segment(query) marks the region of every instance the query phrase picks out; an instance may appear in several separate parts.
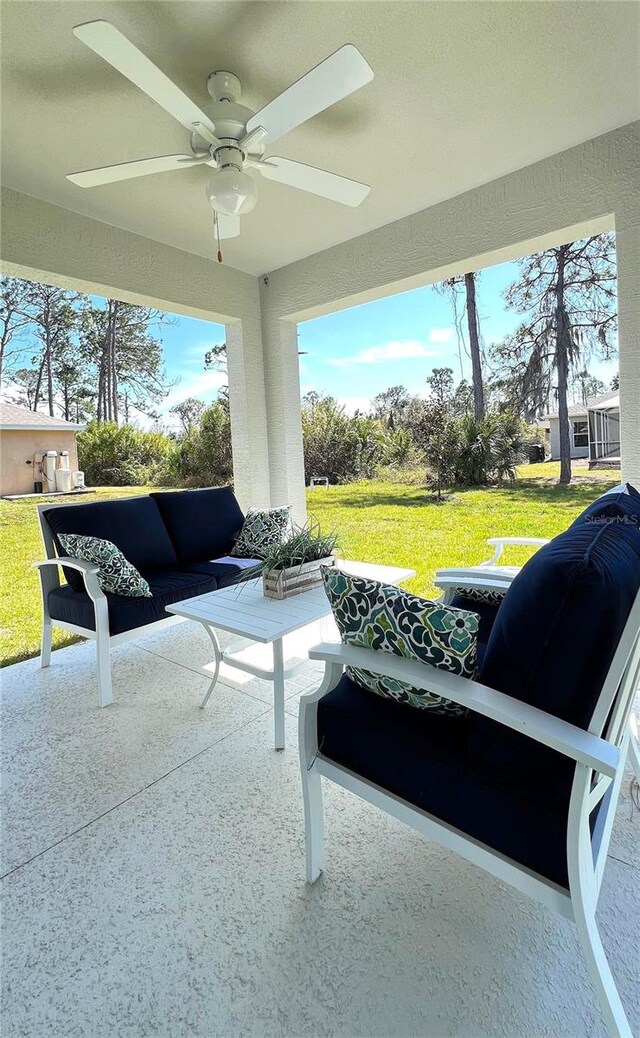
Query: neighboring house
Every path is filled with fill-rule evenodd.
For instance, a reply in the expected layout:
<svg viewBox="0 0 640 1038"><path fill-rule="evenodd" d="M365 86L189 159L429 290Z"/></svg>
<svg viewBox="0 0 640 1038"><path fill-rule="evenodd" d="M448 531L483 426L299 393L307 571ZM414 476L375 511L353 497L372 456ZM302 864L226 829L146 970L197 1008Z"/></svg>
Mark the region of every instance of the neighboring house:
<svg viewBox="0 0 640 1038"><path fill-rule="evenodd" d="M568 407L569 416L571 459L588 458L590 467L600 464L620 466L620 411L619 394L616 389L585 403L573 404ZM560 456L559 439L559 422L558 413L554 412L546 416L545 421L549 427L551 459L558 460Z"/></svg>
<svg viewBox="0 0 640 1038"><path fill-rule="evenodd" d="M25 409L10 402L0 401L0 495L6 495L34 493L34 482L43 480L39 468L39 463L46 450L69 451L69 462L72 472L78 469L76 436L85 426Z"/></svg>

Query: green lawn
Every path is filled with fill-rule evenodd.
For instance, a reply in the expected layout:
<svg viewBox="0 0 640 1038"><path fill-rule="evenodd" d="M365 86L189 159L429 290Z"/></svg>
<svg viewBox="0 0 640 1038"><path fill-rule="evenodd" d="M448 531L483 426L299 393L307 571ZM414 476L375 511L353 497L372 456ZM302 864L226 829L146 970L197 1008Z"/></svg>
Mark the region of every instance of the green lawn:
<svg viewBox="0 0 640 1038"><path fill-rule="evenodd" d="M566 528L575 516L596 496L619 481L619 473L575 467L576 481L567 487L557 486L558 464L552 463L522 466L519 480L514 486L456 491L439 505L425 487L384 482L368 482L308 491L309 512L327 529L334 528L340 532L342 554L350 558L413 567L418 575L406 586L419 594L431 595L434 590L432 579L435 570L444 566L476 564L487 557L486 537L498 535L552 536ZM36 655L39 647L40 625L40 600L37 574L30 563L44 556L33 498L16 502L0 501L0 524L2 551L2 573L0 603L0 657L4 665ZM75 499L59 499L69 506L102 498L123 497L148 492L148 488L104 488ZM54 647L71 643L76 638L54 629ZM513 549L509 559L519 563L528 557L528 549Z"/></svg>
<svg viewBox="0 0 640 1038"><path fill-rule="evenodd" d="M425 487L377 483L361 483L308 491L308 511L322 526L340 530L342 554L350 558L409 566L418 574L404 586L416 593L429 596L435 592L433 580L435 570L447 566L464 566L477 564L492 555L485 542L489 536L512 535L551 537L564 530L579 513L602 492L619 482L619 472L577 470L577 481L568 486L557 486L558 464L547 463L521 467L519 481L512 486L457 490L440 504ZM531 548L509 548L508 562L523 563L531 554Z"/></svg>

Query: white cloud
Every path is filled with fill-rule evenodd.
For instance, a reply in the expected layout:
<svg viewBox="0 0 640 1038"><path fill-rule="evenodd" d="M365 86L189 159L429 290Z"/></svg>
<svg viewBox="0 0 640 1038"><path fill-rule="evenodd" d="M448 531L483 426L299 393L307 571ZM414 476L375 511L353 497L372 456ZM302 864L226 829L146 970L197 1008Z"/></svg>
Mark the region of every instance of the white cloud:
<svg viewBox="0 0 640 1038"><path fill-rule="evenodd" d="M453 330L449 328L433 328L429 334L429 341L432 343L448 343L453 335Z"/></svg>
<svg viewBox="0 0 640 1038"><path fill-rule="evenodd" d="M167 413L172 406L190 397L210 401L216 398L220 388L228 383L228 376L224 371L211 370L187 376L171 389L168 395L163 402L160 409L162 413Z"/></svg>
<svg viewBox="0 0 640 1038"><path fill-rule="evenodd" d="M352 396L354 397L344 397L338 398L338 403L343 406L349 415L354 415L356 411L365 412L369 412L371 405L371 399L368 397Z"/></svg>
<svg viewBox="0 0 640 1038"><path fill-rule="evenodd" d="M433 356L437 354L427 349L423 343L414 339L409 340L393 340L380 345L364 350L353 356L340 358L331 358L327 361L336 366L342 367L357 364L373 365L401 360Z"/></svg>

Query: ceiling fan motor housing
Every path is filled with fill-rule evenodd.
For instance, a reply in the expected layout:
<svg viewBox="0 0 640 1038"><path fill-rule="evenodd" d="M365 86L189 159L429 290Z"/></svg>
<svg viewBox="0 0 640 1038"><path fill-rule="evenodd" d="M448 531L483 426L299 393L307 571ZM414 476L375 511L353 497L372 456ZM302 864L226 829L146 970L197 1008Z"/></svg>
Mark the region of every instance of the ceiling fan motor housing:
<svg viewBox="0 0 640 1038"><path fill-rule="evenodd" d="M216 71L209 75L207 81L207 90L211 98L215 101L220 101L235 102L241 95L241 83L237 76L227 71Z"/></svg>
<svg viewBox="0 0 640 1038"><path fill-rule="evenodd" d="M247 123L254 113L247 107L232 101L215 101L203 106L203 111L211 120L215 127L215 133L217 138L222 141L232 141L237 142L243 139ZM195 131L191 136L191 148L195 155L203 155L210 150L211 144Z"/></svg>

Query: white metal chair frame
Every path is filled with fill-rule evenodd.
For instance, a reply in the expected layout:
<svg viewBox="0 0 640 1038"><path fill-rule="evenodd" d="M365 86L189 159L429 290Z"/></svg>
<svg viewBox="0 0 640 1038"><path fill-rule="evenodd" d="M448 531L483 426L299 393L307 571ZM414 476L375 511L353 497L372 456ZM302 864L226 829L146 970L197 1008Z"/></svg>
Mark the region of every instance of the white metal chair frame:
<svg viewBox="0 0 640 1038"><path fill-rule="evenodd" d="M57 556L53 535L45 517L47 511L55 505L38 505L38 515L45 551L47 558L33 564L39 572L42 595L42 635L40 661L42 669L51 665L52 628L56 626L96 643L99 706L105 707L113 703L113 693L110 660L110 647L141 637L151 632L183 621L183 617L173 616L112 636L109 627L108 601L97 580L98 567L83 560ZM49 607L49 592L60 586L60 565L82 573L86 592L94 605L95 630L51 617Z"/></svg>
<svg viewBox="0 0 640 1038"><path fill-rule="evenodd" d="M511 537L496 537L488 538L486 543L494 549L492 557L476 566L444 569L436 571L435 584L445 592L450 591L449 598L453 595L455 587L460 586L486 588L499 590L510 583L520 570L520 566L499 565L506 546L520 545L540 547L549 543L549 538L525 537L515 536ZM500 581L498 585L487 582Z"/></svg>
<svg viewBox="0 0 640 1038"><path fill-rule="evenodd" d="M310 651L310 658L325 661L324 680L319 688L301 696L299 719L300 760L305 818L307 881L314 884L323 870L325 861L323 824L322 777L329 779L537 900L574 922L606 1026L613 1038L632 1038L632 1033L607 960L596 923L595 914L629 742L629 717L640 674L640 598L638 594L618 645L587 731L491 688L418 662L373 650L334 644L320 644ZM568 815L567 846L569 890L562 887L322 755L317 738L317 710L319 701L336 687L347 665L390 677L439 694L563 754L576 763ZM591 812L602 802L593 836L589 824Z"/></svg>

